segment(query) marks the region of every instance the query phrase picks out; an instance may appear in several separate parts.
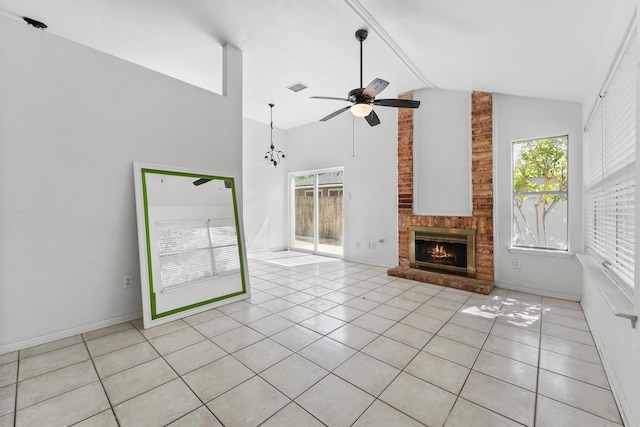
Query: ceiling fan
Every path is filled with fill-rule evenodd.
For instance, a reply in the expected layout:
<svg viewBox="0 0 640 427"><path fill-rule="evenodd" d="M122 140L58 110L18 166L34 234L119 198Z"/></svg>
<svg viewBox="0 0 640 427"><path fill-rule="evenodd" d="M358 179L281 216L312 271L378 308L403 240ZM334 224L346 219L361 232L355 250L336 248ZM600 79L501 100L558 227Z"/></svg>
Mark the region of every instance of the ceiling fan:
<svg viewBox="0 0 640 427"><path fill-rule="evenodd" d="M350 109L352 114L357 117L364 117L370 126L375 126L381 123L373 108L373 105L388 107L405 108L419 108L420 101L400 99L375 99L375 96L384 90L390 83L380 78L374 79L367 87L363 87L363 41L368 37L368 31L365 29L358 29L355 34L356 39L360 42L360 87L350 91L347 98L315 96L310 98L320 99L337 100L349 102L353 105L351 105L340 109L319 120L326 121Z"/></svg>

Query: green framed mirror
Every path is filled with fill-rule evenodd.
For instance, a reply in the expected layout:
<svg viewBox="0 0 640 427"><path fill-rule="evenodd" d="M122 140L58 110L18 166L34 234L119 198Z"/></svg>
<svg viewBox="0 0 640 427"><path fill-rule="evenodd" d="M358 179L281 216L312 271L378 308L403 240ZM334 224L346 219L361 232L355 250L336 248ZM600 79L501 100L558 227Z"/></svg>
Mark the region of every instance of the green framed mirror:
<svg viewBox="0 0 640 427"><path fill-rule="evenodd" d="M241 205L237 189L238 178L234 174L180 168L135 162L134 171L143 310L143 324L147 328L249 297L250 293L244 236L241 218Z"/></svg>

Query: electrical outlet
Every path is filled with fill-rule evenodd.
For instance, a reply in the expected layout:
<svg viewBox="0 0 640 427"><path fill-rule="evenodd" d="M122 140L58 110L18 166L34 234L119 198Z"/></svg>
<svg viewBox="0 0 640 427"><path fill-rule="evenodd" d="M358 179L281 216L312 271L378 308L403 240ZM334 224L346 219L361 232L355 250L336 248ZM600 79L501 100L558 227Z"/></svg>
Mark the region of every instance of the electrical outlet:
<svg viewBox="0 0 640 427"><path fill-rule="evenodd" d="M357 249L359 249L360 245L360 243L358 242L356 242L355 247Z"/></svg>
<svg viewBox="0 0 640 427"><path fill-rule="evenodd" d="M516 269L520 269L521 267L521 261L518 259L513 259L513 268Z"/></svg>
<svg viewBox="0 0 640 427"><path fill-rule="evenodd" d="M127 289L128 288L132 288L133 284L133 276L127 275L129 276L123 276L123 288Z"/></svg>

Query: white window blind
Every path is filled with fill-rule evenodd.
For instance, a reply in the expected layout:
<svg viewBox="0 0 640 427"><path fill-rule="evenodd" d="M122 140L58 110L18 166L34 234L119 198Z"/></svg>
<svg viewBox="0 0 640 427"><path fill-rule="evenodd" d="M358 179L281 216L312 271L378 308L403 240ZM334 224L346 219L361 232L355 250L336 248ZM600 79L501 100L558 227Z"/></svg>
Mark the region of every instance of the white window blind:
<svg viewBox="0 0 640 427"><path fill-rule="evenodd" d="M609 81L586 129L584 157L584 210L585 246L603 260L603 264L627 285L633 287L634 273L634 253L635 231L634 222L635 200L636 94L636 50L637 36L634 30L627 41L616 61Z"/></svg>
<svg viewBox="0 0 640 427"><path fill-rule="evenodd" d="M239 271L238 245L235 226L231 221L209 220L195 220L191 221L160 221L156 222L159 255L160 261L160 273L163 289L190 284L198 281Z"/></svg>

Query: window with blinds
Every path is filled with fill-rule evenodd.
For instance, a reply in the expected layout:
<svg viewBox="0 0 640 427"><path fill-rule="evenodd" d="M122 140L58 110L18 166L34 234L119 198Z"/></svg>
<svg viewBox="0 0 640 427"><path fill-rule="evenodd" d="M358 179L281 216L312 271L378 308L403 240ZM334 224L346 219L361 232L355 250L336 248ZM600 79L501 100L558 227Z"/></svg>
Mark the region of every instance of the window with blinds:
<svg viewBox="0 0 640 427"><path fill-rule="evenodd" d="M636 89L636 50L637 36L634 30L626 40L615 63L610 78L586 128L583 165L584 169L584 231L585 245L588 251L594 253L617 279L630 287L634 287L634 256L635 236L634 217L635 205Z"/></svg>
<svg viewBox="0 0 640 427"><path fill-rule="evenodd" d="M164 221L156 223L161 282L164 289L189 284L213 277L239 272L238 244L235 226L225 222L205 220L195 220L193 221Z"/></svg>

